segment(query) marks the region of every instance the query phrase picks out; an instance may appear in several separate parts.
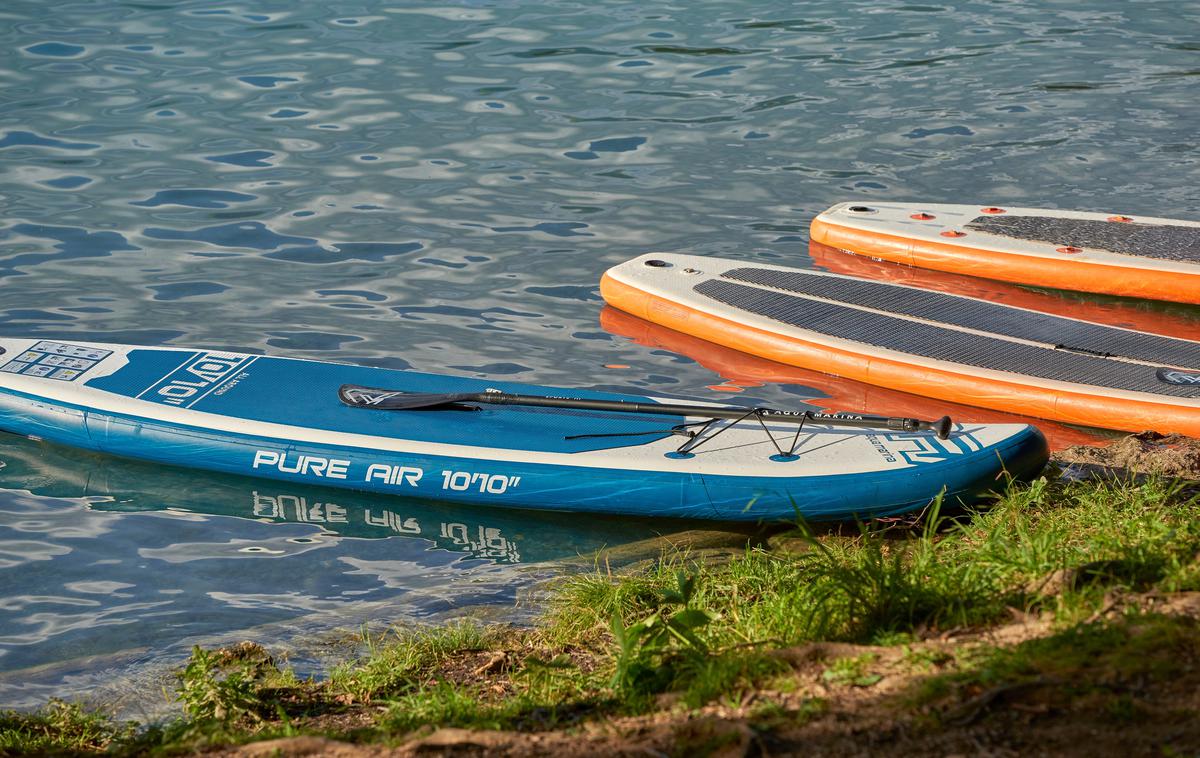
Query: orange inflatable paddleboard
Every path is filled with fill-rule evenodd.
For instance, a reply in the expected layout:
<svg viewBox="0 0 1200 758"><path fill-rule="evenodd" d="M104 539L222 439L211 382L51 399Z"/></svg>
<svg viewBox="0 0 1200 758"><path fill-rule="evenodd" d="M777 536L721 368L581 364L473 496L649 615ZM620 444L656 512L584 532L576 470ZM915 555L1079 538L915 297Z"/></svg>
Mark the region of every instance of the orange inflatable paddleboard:
<svg viewBox="0 0 1200 758"><path fill-rule="evenodd" d="M972 298L900 285L752 262L654 252L612 268L602 277L601 292L608 304L654 323L763 358L926 397L1079 425L1131 431L1152 430L1200 437L1200 342L1151 334Z"/></svg>
<svg viewBox="0 0 1200 758"><path fill-rule="evenodd" d="M863 255L923 268L1046 287L1121 296L1200 304L1200 222L1106 213L969 205L845 202L820 213L811 224L812 241Z"/></svg>

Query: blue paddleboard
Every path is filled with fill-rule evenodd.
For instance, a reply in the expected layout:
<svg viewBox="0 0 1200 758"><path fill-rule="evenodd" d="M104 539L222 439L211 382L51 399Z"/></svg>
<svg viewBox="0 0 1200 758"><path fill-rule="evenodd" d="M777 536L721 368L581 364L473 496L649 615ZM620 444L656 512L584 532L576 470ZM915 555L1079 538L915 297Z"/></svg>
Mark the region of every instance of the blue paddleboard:
<svg viewBox="0 0 1200 758"><path fill-rule="evenodd" d="M381 410L348 406L338 398L343 385L384 388L403 393L504 393L653 404L670 400L210 350L22 339L0 339L0 430L107 453L180 466L374 492L499 507L735 521L830 520L893 514L923 507L943 489L949 502L968 499L995 483L1002 469L1017 477L1034 475L1044 464L1048 453L1041 433L1027 425L955 425L944 440L931 431L844 428L813 419L802 426L775 419L712 419L701 414L635 413L470 403L411 410Z"/></svg>

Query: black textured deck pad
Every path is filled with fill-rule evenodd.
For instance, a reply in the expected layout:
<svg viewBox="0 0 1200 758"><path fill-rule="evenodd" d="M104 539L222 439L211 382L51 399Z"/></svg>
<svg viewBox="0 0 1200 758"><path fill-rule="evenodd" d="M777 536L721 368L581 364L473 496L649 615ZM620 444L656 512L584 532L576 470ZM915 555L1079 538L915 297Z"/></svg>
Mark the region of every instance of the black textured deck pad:
<svg viewBox="0 0 1200 758"><path fill-rule="evenodd" d="M695 286L694 291L715 301L812 332L934 359L1053 380L1187 398L1200 397L1200 386L1169 385L1157 379L1154 367L1012 342L1002 338L972 334L898 317L861 311L850 306L824 302L720 279L710 279Z"/></svg>
<svg viewBox="0 0 1200 758"><path fill-rule="evenodd" d="M810 295L1010 337L1045 343L1057 347L1105 356L1117 356L1164 365L1200 370L1200 342L1150 335L1012 307L976 299L877 282L798 271L793 272L747 267L726 271L724 278Z"/></svg>
<svg viewBox="0 0 1200 758"><path fill-rule="evenodd" d="M1088 249L1099 249L1122 254L1173 261L1200 262L1200 227L1075 219L1041 216L1013 215L979 216L964 226L968 229L1015 239Z"/></svg>

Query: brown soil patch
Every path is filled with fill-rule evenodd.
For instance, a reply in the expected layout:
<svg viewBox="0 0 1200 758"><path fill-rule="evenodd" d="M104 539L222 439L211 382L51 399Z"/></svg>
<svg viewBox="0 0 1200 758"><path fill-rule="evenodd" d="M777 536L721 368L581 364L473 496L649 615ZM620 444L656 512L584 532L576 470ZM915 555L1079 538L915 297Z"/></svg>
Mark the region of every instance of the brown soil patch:
<svg viewBox="0 0 1200 758"><path fill-rule="evenodd" d="M1153 432L1144 432L1123 438L1105 447L1078 445L1056 453L1053 458L1058 463L1081 468L1085 471L1098 468L1110 474L1132 473L1139 474L1156 474L1185 479L1200 479L1200 440L1180 435L1163 435Z"/></svg>

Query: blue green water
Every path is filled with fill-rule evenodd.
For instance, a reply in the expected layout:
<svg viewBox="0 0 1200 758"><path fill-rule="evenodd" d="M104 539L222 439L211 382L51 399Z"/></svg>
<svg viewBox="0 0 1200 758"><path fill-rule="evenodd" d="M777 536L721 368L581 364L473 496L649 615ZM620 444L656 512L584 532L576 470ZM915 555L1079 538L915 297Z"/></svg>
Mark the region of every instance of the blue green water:
<svg viewBox="0 0 1200 758"><path fill-rule="evenodd" d="M719 376L687 358L646 348L600 328L597 282L604 268L647 250L676 250L806 265L810 217L835 202L856 197L1061 207L1199 219L1200 6L1170 1L806 2L506 2L430 5L355 3L48 2L15 0L0 8L0 331L9 335L217 347L557 384L708 398ZM649 536L665 527L468 512L153 469L4 438L0 450L0 705L29 705L49 696L105 692L105 683L143 680L186 654L187 645L253 635L268 642L307 638L372 619L423 619L482 605L509 609L550 560ZM802 386L756 388L756 397L781 405L816 393Z"/></svg>

